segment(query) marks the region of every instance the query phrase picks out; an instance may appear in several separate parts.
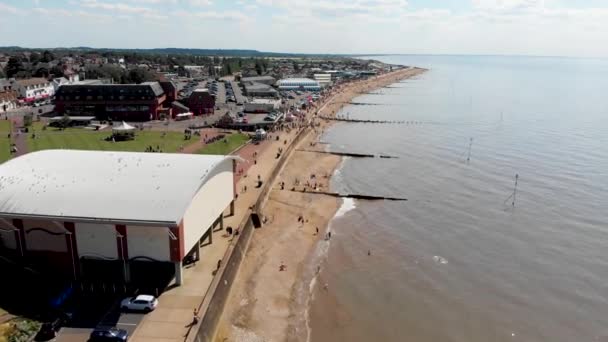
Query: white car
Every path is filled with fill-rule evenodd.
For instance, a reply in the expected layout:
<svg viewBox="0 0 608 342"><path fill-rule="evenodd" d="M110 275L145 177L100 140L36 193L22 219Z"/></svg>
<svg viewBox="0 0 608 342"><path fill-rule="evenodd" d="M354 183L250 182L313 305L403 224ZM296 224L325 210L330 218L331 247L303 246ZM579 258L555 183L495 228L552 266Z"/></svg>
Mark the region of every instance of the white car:
<svg viewBox="0 0 608 342"><path fill-rule="evenodd" d="M150 295L139 295L136 297L131 297L124 299L121 303L121 309L124 311L138 311L149 312L155 309L158 304L158 300L154 296Z"/></svg>

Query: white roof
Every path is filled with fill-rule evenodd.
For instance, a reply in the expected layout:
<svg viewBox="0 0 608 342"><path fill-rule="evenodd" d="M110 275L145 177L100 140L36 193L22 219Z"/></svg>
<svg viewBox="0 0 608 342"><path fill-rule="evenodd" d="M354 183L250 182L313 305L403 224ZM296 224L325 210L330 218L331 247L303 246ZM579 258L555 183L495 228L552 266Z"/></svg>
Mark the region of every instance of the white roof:
<svg viewBox="0 0 608 342"><path fill-rule="evenodd" d="M136 129L135 127L128 124L123 121L122 122L122 123L113 127L112 129L116 131L131 131Z"/></svg>
<svg viewBox="0 0 608 342"><path fill-rule="evenodd" d="M209 174L214 168L225 162L231 162L232 157L209 155L65 150L46 150L23 155L0 165L0 217L45 218L57 218L67 221L88 221L137 223L155 225L177 224L182 218L193 197L206 181ZM233 192L232 188L225 190Z"/></svg>
<svg viewBox="0 0 608 342"><path fill-rule="evenodd" d="M312 79L306 78L289 78L285 79L282 79L278 81L279 86L281 85L294 84L292 83L305 84L303 83L314 85L318 85L318 82Z"/></svg>
<svg viewBox="0 0 608 342"><path fill-rule="evenodd" d="M155 299L155 297L151 295L139 295L133 300L140 300L144 301L151 302Z"/></svg>
<svg viewBox="0 0 608 342"><path fill-rule="evenodd" d="M280 103L280 100L266 99L265 99L256 98L249 102L251 104L275 104Z"/></svg>

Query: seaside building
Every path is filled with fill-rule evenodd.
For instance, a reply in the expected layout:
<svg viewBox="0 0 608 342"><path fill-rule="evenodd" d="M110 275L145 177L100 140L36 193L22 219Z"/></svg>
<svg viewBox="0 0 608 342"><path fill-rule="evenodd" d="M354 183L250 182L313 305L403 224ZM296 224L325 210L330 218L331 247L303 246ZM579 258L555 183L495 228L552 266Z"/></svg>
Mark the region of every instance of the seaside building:
<svg viewBox="0 0 608 342"><path fill-rule="evenodd" d="M211 94L207 88L200 88L194 90L191 94L188 99L188 106L191 112L195 115L206 115L214 113L215 103L216 99L214 95Z"/></svg>
<svg viewBox="0 0 608 342"><path fill-rule="evenodd" d="M235 160L229 157L205 155L62 150L45 150L24 155L0 165L0 178L4 179L0 196L0 255L67 278L79 280L113 282L140 282L162 275L182 284L182 266L185 258L200 259L200 244L208 239L212 241L215 226L223 227L223 216L226 209L234 210L235 187L234 176Z"/></svg>
<svg viewBox="0 0 608 342"><path fill-rule="evenodd" d="M275 111L280 107L281 101L272 99L258 99L256 98L249 102L244 104L244 111L252 113L267 113Z"/></svg>
<svg viewBox="0 0 608 342"><path fill-rule="evenodd" d="M284 79L278 81L277 83L279 90L296 90L317 91L321 90L319 83L315 80L310 79L306 78L288 78Z"/></svg>
<svg viewBox="0 0 608 342"><path fill-rule="evenodd" d="M163 112L170 112L171 104L177 97L176 89L172 82L146 82L139 84L89 84L61 85L55 97L55 111L60 115L65 114L77 116L94 116L100 119L110 119L120 121L139 121L158 120Z"/></svg>
<svg viewBox="0 0 608 342"><path fill-rule="evenodd" d="M253 82L242 82L244 90L246 95L252 97L278 97L278 91L271 86L263 83Z"/></svg>
<svg viewBox="0 0 608 342"><path fill-rule="evenodd" d="M332 83L332 75L328 73L324 73L322 74L314 74L313 77L315 81L317 81L322 88L325 88L331 85Z"/></svg>
<svg viewBox="0 0 608 342"><path fill-rule="evenodd" d="M248 82L265 84L270 86L275 84L276 83L276 79L274 77L270 76L255 76L251 77L243 77L240 82L246 83Z"/></svg>
<svg viewBox="0 0 608 342"><path fill-rule="evenodd" d="M18 104L17 97L17 92L13 90L0 90L0 113L1 113L17 108Z"/></svg>
<svg viewBox="0 0 608 342"><path fill-rule="evenodd" d="M55 94L55 90L53 86L47 79L43 78L28 78L30 79L15 80L13 89L17 91L21 100L26 103L31 103L40 100L51 98Z"/></svg>

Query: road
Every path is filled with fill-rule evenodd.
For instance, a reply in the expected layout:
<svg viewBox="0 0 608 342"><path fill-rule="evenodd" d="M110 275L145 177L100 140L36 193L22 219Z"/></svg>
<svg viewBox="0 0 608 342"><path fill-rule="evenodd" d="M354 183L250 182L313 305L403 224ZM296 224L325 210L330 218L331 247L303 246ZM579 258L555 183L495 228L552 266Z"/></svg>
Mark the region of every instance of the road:
<svg viewBox="0 0 608 342"><path fill-rule="evenodd" d="M242 103L243 105L246 101L246 98L242 93L241 89L236 81L231 81L232 88L234 92L235 98L237 103Z"/></svg>
<svg viewBox="0 0 608 342"><path fill-rule="evenodd" d="M110 308L98 303L91 310L81 311L70 325L61 329L54 341L59 342L83 342L88 340L91 333L96 327L114 327L126 330L131 336L146 314L141 313L124 313L120 311L119 305L119 301L116 301L111 304ZM103 315L103 309L107 311ZM101 310L102 314L98 315Z"/></svg>
<svg viewBox="0 0 608 342"><path fill-rule="evenodd" d="M37 107L25 106L11 110L5 113L2 113L2 118L6 117L10 118L15 117L21 117L25 115L30 114L41 115L51 113L54 111L54 105L45 105L43 106Z"/></svg>

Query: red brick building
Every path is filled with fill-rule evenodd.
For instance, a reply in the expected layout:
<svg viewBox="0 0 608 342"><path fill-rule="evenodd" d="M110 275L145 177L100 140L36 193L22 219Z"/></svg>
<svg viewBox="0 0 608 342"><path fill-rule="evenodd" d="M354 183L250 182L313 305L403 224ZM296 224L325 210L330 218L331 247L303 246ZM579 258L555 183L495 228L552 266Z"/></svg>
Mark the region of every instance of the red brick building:
<svg viewBox="0 0 608 342"><path fill-rule="evenodd" d="M145 82L140 84L84 85L62 85L58 90L55 96L55 111L60 115L65 114L73 116L94 116L99 119L106 119L130 121L138 121L159 120L162 113L170 112L171 104L176 99L176 88L171 82Z"/></svg>
<svg viewBox="0 0 608 342"><path fill-rule="evenodd" d="M188 100L188 106L191 112L195 115L208 115L214 113L215 103L215 96L211 94L207 89L197 89L193 91Z"/></svg>

